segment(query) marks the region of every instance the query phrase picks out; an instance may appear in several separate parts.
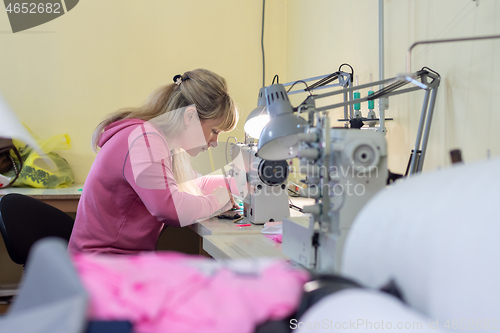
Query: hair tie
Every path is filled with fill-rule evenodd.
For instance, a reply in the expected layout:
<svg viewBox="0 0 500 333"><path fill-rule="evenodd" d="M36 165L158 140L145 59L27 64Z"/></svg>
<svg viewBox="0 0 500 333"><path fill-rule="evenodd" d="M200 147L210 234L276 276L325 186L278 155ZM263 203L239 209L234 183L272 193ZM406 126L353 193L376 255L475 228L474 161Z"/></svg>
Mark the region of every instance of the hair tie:
<svg viewBox="0 0 500 333"><path fill-rule="evenodd" d="M180 86L180 84L186 80L191 79L187 76L184 78L182 78L182 76L178 74L173 77L173 80L176 85Z"/></svg>
<svg viewBox="0 0 500 333"><path fill-rule="evenodd" d="M180 75L176 75L173 77L173 81L176 85L180 85L182 82L182 76Z"/></svg>

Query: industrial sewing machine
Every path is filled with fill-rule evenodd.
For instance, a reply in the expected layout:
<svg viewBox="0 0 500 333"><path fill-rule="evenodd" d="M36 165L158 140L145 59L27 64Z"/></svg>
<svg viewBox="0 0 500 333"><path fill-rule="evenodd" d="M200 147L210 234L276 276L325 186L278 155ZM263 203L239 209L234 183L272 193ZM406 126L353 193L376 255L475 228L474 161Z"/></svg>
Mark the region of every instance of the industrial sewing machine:
<svg viewBox="0 0 500 333"><path fill-rule="evenodd" d="M283 222L283 252L294 261L314 271L330 273L339 271L344 243L350 227L358 213L369 200L386 185L388 177L387 162L387 149L384 134L386 130L367 130L331 127L328 111L335 108L344 107L344 121L354 119L353 104L424 89L425 95L420 126L418 130L415 148L410 163L410 174L422 169L433 111L440 78L438 74L427 68L423 68L419 72L354 87L352 83L352 75L339 71L330 75L303 80L283 85L276 84L263 88L259 94L259 105L265 104L263 109L270 119L260 133L256 157L271 161L300 158L300 172L306 175L307 189L300 192L302 196L316 199L314 205L303 207L304 216L297 218L285 218ZM293 108L287 96L294 92L286 91L284 86L316 79L328 84L336 79L341 89L315 96L310 92L322 85L307 86L302 92L309 92L309 96L297 107ZM316 108L316 99L341 94L345 97L343 102ZM365 97L353 98L353 92L381 84L382 88L376 92L372 92ZM370 122L383 121L372 116ZM308 115L308 121L298 115ZM413 87L400 89L410 83ZM347 109L351 107L349 116ZM262 116L263 110L257 115Z"/></svg>
<svg viewBox="0 0 500 333"><path fill-rule="evenodd" d="M369 130L341 129L329 129L330 143L330 153L322 158L310 159L301 157L301 172L307 176L308 188L300 194L315 199L315 205L303 207L304 216L283 219L283 252L293 260L307 268L327 272L333 272L339 265L344 242L356 215L373 196L386 185L388 173L387 166L387 151L385 138L382 133ZM314 146L319 147L321 142L309 142L306 149L315 149L309 147ZM299 157L302 152L299 147Z"/></svg>
<svg viewBox="0 0 500 333"><path fill-rule="evenodd" d="M271 161L262 159L256 156L257 146L253 144L236 143L238 144L231 144L231 158L233 162L231 172L234 179L236 180L238 189L241 189L240 194L243 199L244 207L244 215L245 219L254 224L263 224L267 222L280 221L289 216L289 209L287 189L287 182L289 171L289 167L286 160ZM233 163L239 159L240 163Z"/></svg>

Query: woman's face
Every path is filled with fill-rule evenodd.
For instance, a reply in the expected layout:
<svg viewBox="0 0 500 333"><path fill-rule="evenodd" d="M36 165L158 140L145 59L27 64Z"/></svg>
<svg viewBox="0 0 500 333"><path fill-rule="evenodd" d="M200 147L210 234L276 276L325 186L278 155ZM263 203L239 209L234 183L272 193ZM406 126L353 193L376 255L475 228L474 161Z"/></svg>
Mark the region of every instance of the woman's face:
<svg viewBox="0 0 500 333"><path fill-rule="evenodd" d="M213 147L214 148L218 146L218 135L222 132L216 128L216 120L206 120L201 123L201 125L205 139L205 140L207 144L204 148L209 149L207 148Z"/></svg>
<svg viewBox="0 0 500 333"><path fill-rule="evenodd" d="M186 149L189 155L195 157L201 152L205 151L212 147L214 148L218 146L218 136L221 131L215 127L217 120L207 120L201 122L201 129L204 138L205 144L200 145L191 149Z"/></svg>

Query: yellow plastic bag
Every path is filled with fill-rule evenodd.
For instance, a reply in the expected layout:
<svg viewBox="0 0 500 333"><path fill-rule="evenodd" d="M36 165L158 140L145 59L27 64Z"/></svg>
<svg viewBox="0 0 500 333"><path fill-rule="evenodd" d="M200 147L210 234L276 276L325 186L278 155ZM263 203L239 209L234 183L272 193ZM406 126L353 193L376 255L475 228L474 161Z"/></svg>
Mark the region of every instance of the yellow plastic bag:
<svg viewBox="0 0 500 333"><path fill-rule="evenodd" d="M66 150L71 148L71 140L68 134L60 134L44 140L37 140L40 147L47 155L42 156L28 146L17 140L13 140L14 144L20 152L24 164L19 177L14 184L14 186L29 186L37 188L62 188L67 187L74 183L74 175L67 161L59 155L53 152L55 150Z"/></svg>

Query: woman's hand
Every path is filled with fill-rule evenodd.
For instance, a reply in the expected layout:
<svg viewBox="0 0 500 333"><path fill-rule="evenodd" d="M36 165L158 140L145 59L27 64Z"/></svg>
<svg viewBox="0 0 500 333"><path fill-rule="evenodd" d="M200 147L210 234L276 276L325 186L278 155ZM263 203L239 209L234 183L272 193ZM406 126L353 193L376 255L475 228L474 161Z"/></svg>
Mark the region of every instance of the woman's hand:
<svg viewBox="0 0 500 333"><path fill-rule="evenodd" d="M235 201L233 196L232 195L231 191L228 188L229 197L230 195L230 200L232 207L232 208L237 209L239 209L240 208L238 204Z"/></svg>
<svg viewBox="0 0 500 333"><path fill-rule="evenodd" d="M212 193L217 199L219 203L221 209L219 210L222 212L229 210L233 204L234 200L230 194L230 192L224 187L220 186L216 188L215 188Z"/></svg>

